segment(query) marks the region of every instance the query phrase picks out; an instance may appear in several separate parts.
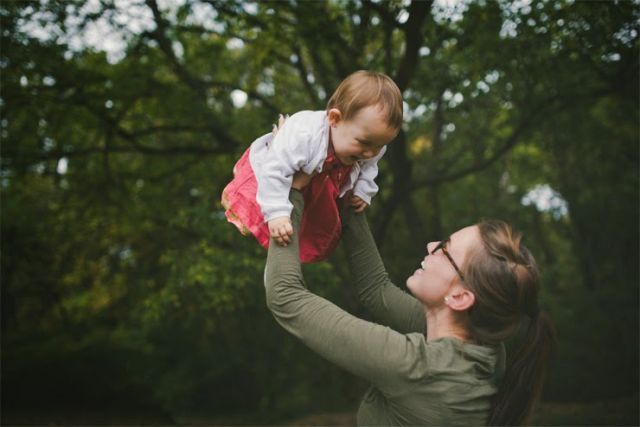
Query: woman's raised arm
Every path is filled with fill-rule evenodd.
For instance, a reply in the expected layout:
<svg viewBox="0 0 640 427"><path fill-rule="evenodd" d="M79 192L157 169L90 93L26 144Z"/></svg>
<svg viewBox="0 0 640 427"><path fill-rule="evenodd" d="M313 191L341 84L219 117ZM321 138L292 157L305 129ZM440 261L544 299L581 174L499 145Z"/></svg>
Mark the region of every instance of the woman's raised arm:
<svg viewBox="0 0 640 427"><path fill-rule="evenodd" d="M424 336L420 334L401 334L391 328L357 318L323 298L309 291L305 286L299 258L298 238L301 212L304 202L301 192L292 190L290 199L294 207L292 214L292 221L294 228L293 240L288 246L284 247L272 243L269 247L265 275L266 301L276 320L284 329L298 338L317 353L333 363L371 382L388 395L405 392L407 372L421 371L425 369L429 358L425 355Z"/></svg>
<svg viewBox="0 0 640 427"><path fill-rule="evenodd" d="M343 229L343 239L353 282L356 288L359 301L374 318L374 321L390 327L402 333L419 332L424 334L426 330L426 321L423 307L419 301L393 284L389 278L379 253L364 213L354 213L352 209L346 208L342 211Z"/></svg>

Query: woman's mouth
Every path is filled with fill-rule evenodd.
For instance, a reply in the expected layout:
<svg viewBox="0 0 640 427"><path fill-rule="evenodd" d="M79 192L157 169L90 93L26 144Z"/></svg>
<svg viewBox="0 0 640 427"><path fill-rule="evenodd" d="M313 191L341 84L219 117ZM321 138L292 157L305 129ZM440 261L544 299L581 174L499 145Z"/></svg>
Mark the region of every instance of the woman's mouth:
<svg viewBox="0 0 640 427"><path fill-rule="evenodd" d="M424 259L420 264L421 268L417 269L414 273L414 275L420 275L424 272L425 266Z"/></svg>

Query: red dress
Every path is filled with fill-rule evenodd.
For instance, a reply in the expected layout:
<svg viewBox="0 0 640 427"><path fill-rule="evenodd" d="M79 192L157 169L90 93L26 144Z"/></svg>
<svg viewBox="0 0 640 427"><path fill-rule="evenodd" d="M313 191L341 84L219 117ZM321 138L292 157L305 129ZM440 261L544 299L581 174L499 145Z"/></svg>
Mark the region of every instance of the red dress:
<svg viewBox="0 0 640 427"><path fill-rule="evenodd" d="M322 172L314 175L309 184L303 191L305 203L300 229L300 258L303 263L317 262L326 259L335 248L340 239L342 227L337 203L341 187L350 174L351 168L340 163L330 146L328 155L323 164ZM234 166L234 179L223 189L222 202L227 220L235 225L243 235L252 234L264 248L268 248L270 236L268 228L256 199L257 181L249 160L249 148Z"/></svg>

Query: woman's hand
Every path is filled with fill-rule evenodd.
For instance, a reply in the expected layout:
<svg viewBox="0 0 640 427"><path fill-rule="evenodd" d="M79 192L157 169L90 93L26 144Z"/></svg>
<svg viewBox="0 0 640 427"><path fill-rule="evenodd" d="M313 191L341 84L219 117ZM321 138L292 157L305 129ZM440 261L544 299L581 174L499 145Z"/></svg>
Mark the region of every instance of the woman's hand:
<svg viewBox="0 0 640 427"><path fill-rule="evenodd" d="M349 197L349 205L353 208L356 213L360 213L364 211L369 205L362 199L359 197L352 194Z"/></svg>
<svg viewBox="0 0 640 427"><path fill-rule="evenodd" d="M303 189L308 185L315 174L309 175L301 171L297 171L294 175L292 183L292 188L300 191L301 190Z"/></svg>
<svg viewBox="0 0 640 427"><path fill-rule="evenodd" d="M278 122L276 125L274 122L272 129L272 133L274 138L278 131L289 117L289 114L285 115L279 114Z"/></svg>

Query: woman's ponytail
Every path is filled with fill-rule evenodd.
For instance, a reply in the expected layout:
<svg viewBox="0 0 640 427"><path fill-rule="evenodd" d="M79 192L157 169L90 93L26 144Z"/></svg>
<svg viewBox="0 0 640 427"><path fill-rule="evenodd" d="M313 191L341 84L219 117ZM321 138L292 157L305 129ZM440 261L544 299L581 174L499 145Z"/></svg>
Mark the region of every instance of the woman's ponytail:
<svg viewBox="0 0 640 427"><path fill-rule="evenodd" d="M508 361L507 370L500 386L499 390L492 403L492 408L488 424L492 426L512 426L526 424L532 414L534 407L541 395L549 360L554 350L556 341L555 332L551 319L545 312L538 311L537 313L533 313L523 342L512 359Z"/></svg>

